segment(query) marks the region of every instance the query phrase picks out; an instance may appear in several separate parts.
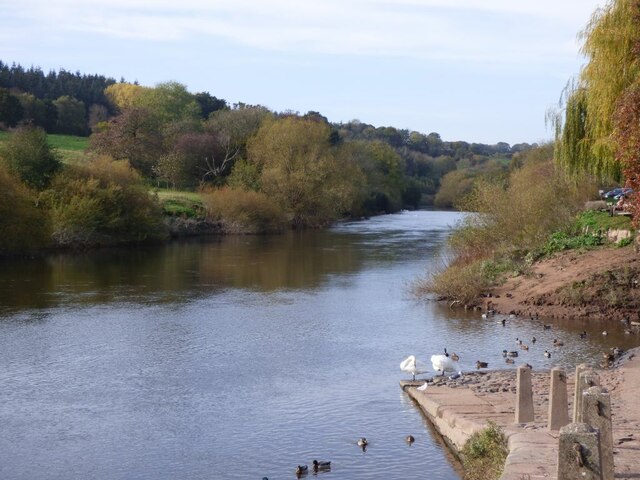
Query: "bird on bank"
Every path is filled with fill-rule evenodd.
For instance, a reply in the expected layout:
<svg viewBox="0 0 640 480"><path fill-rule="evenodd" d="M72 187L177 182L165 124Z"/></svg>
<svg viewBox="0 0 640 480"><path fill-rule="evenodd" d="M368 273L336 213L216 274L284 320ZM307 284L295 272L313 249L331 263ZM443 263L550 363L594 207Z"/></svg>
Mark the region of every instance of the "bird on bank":
<svg viewBox="0 0 640 480"><path fill-rule="evenodd" d="M454 361L447 352L446 347L444 350L444 354L434 355L431 356L431 361L433 368L436 372L440 372L443 377L447 371L454 371L454 372L458 370L457 366L457 362Z"/></svg>
<svg viewBox="0 0 640 480"><path fill-rule="evenodd" d="M488 368L488 362L482 362L478 360L476 363L476 367L477 369L484 368Z"/></svg>
<svg viewBox="0 0 640 480"><path fill-rule="evenodd" d="M414 355L411 355L400 363L400 369L405 372L412 374L412 380L415 381L415 375L427 372L427 367L422 362L418 361Z"/></svg>
<svg viewBox="0 0 640 480"><path fill-rule="evenodd" d="M329 461L321 461L313 460L313 467L314 471L325 470L329 470L331 467L331 462Z"/></svg>
<svg viewBox="0 0 640 480"><path fill-rule="evenodd" d="M551 358L551 353L547 350L545 350L544 355L547 358Z"/></svg>

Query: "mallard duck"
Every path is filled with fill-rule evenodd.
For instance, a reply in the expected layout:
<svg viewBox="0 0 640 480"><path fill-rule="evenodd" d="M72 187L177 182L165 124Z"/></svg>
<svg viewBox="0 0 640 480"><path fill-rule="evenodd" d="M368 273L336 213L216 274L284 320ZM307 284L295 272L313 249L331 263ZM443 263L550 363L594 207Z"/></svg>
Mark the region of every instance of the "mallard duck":
<svg viewBox="0 0 640 480"><path fill-rule="evenodd" d="M608 331L606 330L605 329L602 333L603 336L607 336L608 335Z"/></svg>
<svg viewBox="0 0 640 480"><path fill-rule="evenodd" d="M366 438L365 437L361 437L357 442L358 446L362 448L363 450L364 451L368 445L368 442Z"/></svg>
<svg viewBox="0 0 640 480"><path fill-rule="evenodd" d="M519 356L518 351L508 351L506 354L507 357L517 357Z"/></svg>
<svg viewBox="0 0 640 480"><path fill-rule="evenodd" d="M523 350L529 351L527 350L529 350L529 346L525 344L520 344L520 348Z"/></svg>
<svg viewBox="0 0 640 480"><path fill-rule="evenodd" d="M554 338L553 345L557 347L564 346L564 342L562 341L557 340L559 339L555 339Z"/></svg>
<svg viewBox="0 0 640 480"><path fill-rule="evenodd" d="M535 344L537 340L535 336L531 339L532 344Z"/></svg>
<svg viewBox="0 0 640 480"><path fill-rule="evenodd" d="M579 336L581 339L585 339L587 337L587 333L588 332L584 331L580 333L579 332Z"/></svg>
<svg viewBox="0 0 640 480"><path fill-rule="evenodd" d="M457 360L458 362L460 357L459 357L455 352L450 355L450 356L452 360L457 362Z"/></svg>
<svg viewBox="0 0 640 480"><path fill-rule="evenodd" d="M506 358L505 361L505 363L510 364L514 364L515 362L516 361L512 358Z"/></svg>
<svg viewBox="0 0 640 480"><path fill-rule="evenodd" d="M482 362L478 360L476 363L476 367L477 369L484 368L488 368L488 362Z"/></svg>
<svg viewBox="0 0 640 480"><path fill-rule="evenodd" d="M308 473L308 466L306 465L298 465L295 471L296 475L300 475Z"/></svg>
<svg viewBox="0 0 640 480"><path fill-rule="evenodd" d="M551 330L552 326L553 325L547 324L543 324L543 330Z"/></svg>
<svg viewBox="0 0 640 480"><path fill-rule="evenodd" d="M321 461L313 460L313 467L314 471L323 470L327 470L331 468L331 462L329 461Z"/></svg>
<svg viewBox="0 0 640 480"><path fill-rule="evenodd" d="M551 358L551 353L547 350L545 350L544 355L547 358Z"/></svg>
<svg viewBox="0 0 640 480"><path fill-rule="evenodd" d="M410 444L414 442L415 440L415 439L412 435L408 435L405 439L406 442Z"/></svg>

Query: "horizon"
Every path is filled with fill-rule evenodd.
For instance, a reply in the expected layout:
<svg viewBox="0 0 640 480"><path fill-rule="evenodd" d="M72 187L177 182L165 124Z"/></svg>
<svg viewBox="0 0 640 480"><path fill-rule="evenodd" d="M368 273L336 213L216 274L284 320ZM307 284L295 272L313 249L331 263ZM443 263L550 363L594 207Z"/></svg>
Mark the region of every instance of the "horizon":
<svg viewBox="0 0 640 480"><path fill-rule="evenodd" d="M97 74L150 86L169 81L181 82L192 92L206 91L230 103L260 104L274 111L318 112L336 124L355 120L378 127L388 126L427 134L435 131L446 141L493 144L543 143L553 136L545 124L545 112L556 105L564 87L585 61L580 55L577 36L602 1L571 0L557 6L549 0L512 3L506 0L345 0L326 0L305 5L283 0L240 0L226 6L223 1L186 0L178 6L166 0L63 0L53 5L37 0L16 3L0 0L6 14L0 20L0 59L6 63L51 70Z"/></svg>

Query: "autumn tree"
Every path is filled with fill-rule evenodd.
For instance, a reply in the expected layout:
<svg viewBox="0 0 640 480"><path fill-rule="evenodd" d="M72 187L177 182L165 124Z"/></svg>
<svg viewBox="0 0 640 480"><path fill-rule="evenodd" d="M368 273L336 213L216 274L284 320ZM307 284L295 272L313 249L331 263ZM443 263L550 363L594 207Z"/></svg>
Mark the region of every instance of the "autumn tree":
<svg viewBox="0 0 640 480"><path fill-rule="evenodd" d="M177 82L165 82L157 85L153 88L149 88L143 89L133 102L135 106L144 108L157 118L161 124L166 124L174 121L190 119L198 119L200 115L200 107L194 95L190 93L184 85Z"/></svg>
<svg viewBox="0 0 640 480"><path fill-rule="evenodd" d="M149 88L138 85L129 83L122 82L110 85L105 89L104 94L111 107L114 111L122 112L126 109L136 106L136 103L143 92Z"/></svg>
<svg viewBox="0 0 640 480"><path fill-rule="evenodd" d="M260 183L263 192L277 203L289 217L291 225L295 227L318 227L326 224L345 212L352 203L353 186L349 178L349 172L344 169L331 145L331 128L327 123L290 116L279 120L269 120L263 123L256 135L249 143L248 160L258 166L260 171Z"/></svg>

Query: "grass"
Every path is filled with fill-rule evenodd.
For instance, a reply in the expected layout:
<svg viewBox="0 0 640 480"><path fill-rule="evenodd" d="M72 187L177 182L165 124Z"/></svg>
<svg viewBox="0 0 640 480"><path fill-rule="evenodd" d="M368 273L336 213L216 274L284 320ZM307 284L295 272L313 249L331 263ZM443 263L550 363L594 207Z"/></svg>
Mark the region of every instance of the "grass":
<svg viewBox="0 0 640 480"><path fill-rule="evenodd" d="M494 480L499 478L504 468L505 461L508 453L507 446L507 441L502 429L495 424L495 422L489 421L487 428L473 434L462 449L463 465L465 471L464 480Z"/></svg>
<svg viewBox="0 0 640 480"><path fill-rule="evenodd" d="M48 134L47 137L48 142L51 147L55 148L61 159L64 163L68 163L81 160L84 156L84 152L87 148L89 144L89 138L77 136L57 134ZM0 144L8 140L12 132L0 131Z"/></svg>
<svg viewBox="0 0 640 480"><path fill-rule="evenodd" d="M168 189L153 189L158 197L163 209L164 214L172 216L183 216L189 218L199 217L204 215L204 208L201 195L197 192L172 190Z"/></svg>
<svg viewBox="0 0 640 480"><path fill-rule="evenodd" d="M611 216L606 212L601 212L593 210L589 210L582 213L576 221L576 227L579 231L583 231L587 229L591 232L600 230L604 231L622 229L632 229L632 226L630 217L624 216Z"/></svg>

